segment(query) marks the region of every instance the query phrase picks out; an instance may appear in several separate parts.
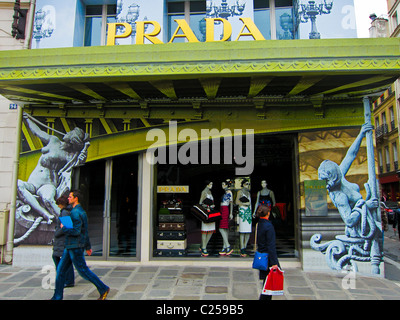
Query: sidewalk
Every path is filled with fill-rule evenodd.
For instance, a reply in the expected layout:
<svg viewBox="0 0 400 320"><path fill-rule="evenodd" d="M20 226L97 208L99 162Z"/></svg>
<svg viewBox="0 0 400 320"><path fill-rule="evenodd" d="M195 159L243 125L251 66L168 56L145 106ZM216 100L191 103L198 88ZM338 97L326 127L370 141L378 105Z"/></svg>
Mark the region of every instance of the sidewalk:
<svg viewBox="0 0 400 320"><path fill-rule="evenodd" d="M122 265L104 266L88 262L91 269L112 289L107 299L114 300L258 300L261 284L258 278L258 272L252 269L249 261L249 268L227 267L166 266ZM396 269L399 275L397 280L356 275L355 279L351 274L332 272L325 273L319 272L305 272L298 268L285 268L285 295L272 298L276 300L379 300L400 299L400 269ZM21 268L4 265L0 265L0 300L46 300L52 298L53 290L49 288L49 273L38 268ZM94 286L76 274L75 287L64 289L64 300L94 300L98 298L98 292ZM389 233L385 237L385 256L390 257L386 260L386 266L392 268L400 267L400 243L397 236Z"/></svg>

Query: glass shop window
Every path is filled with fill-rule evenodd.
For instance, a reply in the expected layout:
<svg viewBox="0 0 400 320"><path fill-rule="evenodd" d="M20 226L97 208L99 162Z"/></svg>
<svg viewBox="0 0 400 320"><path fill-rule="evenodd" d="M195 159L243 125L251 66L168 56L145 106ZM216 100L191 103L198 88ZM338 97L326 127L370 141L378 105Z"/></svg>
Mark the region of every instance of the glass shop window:
<svg viewBox="0 0 400 320"><path fill-rule="evenodd" d="M106 37L106 33L107 23L111 23L116 22L116 5L93 5L89 6L86 6L85 27L84 46L94 46L105 45Z"/></svg>
<svg viewBox="0 0 400 320"><path fill-rule="evenodd" d="M204 20L206 12L206 1L183 1L179 2L168 2L168 42L174 33L178 25L174 20L177 19L186 19L193 32L194 32L199 41L205 41L205 20ZM173 42L184 42L187 40L184 38L176 38Z"/></svg>
<svg viewBox="0 0 400 320"><path fill-rule="evenodd" d="M295 17L293 5L293 0L254 0L254 22L261 32L265 39L271 39L286 40L298 38L297 32L297 28L295 24Z"/></svg>
<svg viewBox="0 0 400 320"><path fill-rule="evenodd" d="M276 22L276 31L277 39L280 40L291 40L296 38L296 34L295 30L293 14L293 8L289 7L282 7L278 8L278 6L275 10Z"/></svg>
<svg viewBox="0 0 400 320"><path fill-rule="evenodd" d="M264 38L268 40L271 39L271 30L270 13L271 15L270 8L270 1L268 0L254 0L254 21L256 25L262 34L263 34Z"/></svg>
<svg viewBox="0 0 400 320"><path fill-rule="evenodd" d="M236 164L224 163L229 149L225 149L225 142L220 141L220 149L216 148L220 154L220 162L215 161L216 153L210 152L207 164L204 158L203 142L198 144L198 153L188 149L189 145L185 144L176 148L177 161L170 161L169 156L176 151L167 148L166 152L158 150L155 156L168 158L163 163L156 163L156 171L153 210L153 257L162 258L212 258L240 259L252 257L255 249L255 231L257 219L253 217L259 204L269 202L273 208L270 220L274 225L277 236L276 241L280 249L279 257L295 257L293 198L294 194L292 186L293 170L288 170L293 164L293 136L285 135L272 137L261 135L255 137L256 150L254 156L254 170L249 176L236 175ZM221 218L215 222L205 223L203 219L206 215L212 219L220 214ZM184 153L191 158L191 163L182 163L179 159ZM208 151L214 147L210 141ZM199 158L194 164L192 156ZM267 183L269 190L273 192L273 196L267 189Z"/></svg>

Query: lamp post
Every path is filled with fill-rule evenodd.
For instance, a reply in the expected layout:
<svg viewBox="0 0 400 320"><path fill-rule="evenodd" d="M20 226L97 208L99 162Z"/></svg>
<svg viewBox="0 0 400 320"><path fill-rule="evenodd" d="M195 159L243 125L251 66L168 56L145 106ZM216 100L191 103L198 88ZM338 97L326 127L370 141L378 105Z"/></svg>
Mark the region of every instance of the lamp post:
<svg viewBox="0 0 400 320"><path fill-rule="evenodd" d="M137 3L133 3L128 7L128 11L125 17L120 17L118 18L118 22L125 22L130 24L132 28L131 38L131 42L133 45L134 41L134 38L136 34L136 21L138 20L140 12L140 7ZM123 2L122 0L118 0L117 5L117 17L121 14L123 6ZM122 27L118 27L118 31L122 32ZM145 31L147 30L148 26L149 25L145 25ZM144 21L146 21L148 17L144 17Z"/></svg>
<svg viewBox="0 0 400 320"><path fill-rule="evenodd" d="M311 31L309 35L309 39L320 39L320 34L317 29L316 24L316 16L324 14L330 14L333 6L333 0L329 3L324 0L324 3L316 4L315 1L308 1L308 4L301 4L301 10L299 14L301 22L306 23L310 18L312 24Z"/></svg>
<svg viewBox="0 0 400 320"><path fill-rule="evenodd" d="M236 0L236 4L231 6L228 5L227 0L221 0L220 6L215 5L212 0L206 0L206 14L205 18L220 18L227 19L230 17L238 16L242 15L245 8L246 2L243 0ZM199 29L205 39L205 21L203 18L199 23ZM220 24L220 21L216 21L215 24ZM222 37L224 35L221 35L221 39Z"/></svg>
<svg viewBox="0 0 400 320"><path fill-rule="evenodd" d="M130 24L132 27L132 31L131 36L132 42L133 44L133 38L135 37L136 33L136 26L135 22L136 22L139 16L140 9L140 6L134 3L133 4L129 6L127 15L126 16L126 22Z"/></svg>
<svg viewBox="0 0 400 320"><path fill-rule="evenodd" d="M46 16L46 12L45 12L41 9L35 13L34 29L33 34L33 38L36 39L36 48L39 48L39 43L42 38L46 38L51 36L54 30L53 26L52 28L52 23L49 21L47 28L42 29L45 21Z"/></svg>
<svg viewBox="0 0 400 320"><path fill-rule="evenodd" d="M245 1L243 0L236 0L236 5L229 6L227 2L227 0L221 0L221 5L217 6L213 4L212 0L208 0L206 3L206 17L209 18L218 18L218 17L222 18L227 19L230 17L242 15L245 8Z"/></svg>

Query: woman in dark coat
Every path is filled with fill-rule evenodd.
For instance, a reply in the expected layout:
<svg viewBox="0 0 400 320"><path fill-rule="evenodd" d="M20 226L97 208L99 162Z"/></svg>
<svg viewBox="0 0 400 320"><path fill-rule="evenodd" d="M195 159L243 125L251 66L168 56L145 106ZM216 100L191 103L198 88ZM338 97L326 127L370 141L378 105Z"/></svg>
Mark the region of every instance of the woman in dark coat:
<svg viewBox="0 0 400 320"><path fill-rule="evenodd" d="M261 253L269 253L268 262L268 267L269 267L267 271L260 270L259 278L264 283L266 278L269 273L269 268L278 266L280 267L276 251L276 244L275 231L273 226L269 219L271 211L270 207L265 205L260 205L258 209L256 214L259 219L257 226L257 250ZM260 294L260 300L271 300L272 296Z"/></svg>
<svg viewBox="0 0 400 320"><path fill-rule="evenodd" d="M61 230L60 225L60 221L58 218L57 221L54 237L53 248L53 253L52 257L55 264L56 270L64 251L66 234ZM67 196L60 196L56 201L56 203L60 209L60 216L62 217L70 215L70 211L66 209L69 204ZM66 274L66 282L65 287L74 287L74 271L72 263Z"/></svg>

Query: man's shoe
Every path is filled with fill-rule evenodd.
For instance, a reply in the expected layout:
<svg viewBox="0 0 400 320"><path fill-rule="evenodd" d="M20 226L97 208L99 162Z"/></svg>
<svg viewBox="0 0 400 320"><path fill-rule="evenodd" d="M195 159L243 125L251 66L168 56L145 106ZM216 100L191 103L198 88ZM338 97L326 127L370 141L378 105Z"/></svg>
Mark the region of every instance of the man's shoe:
<svg viewBox="0 0 400 320"><path fill-rule="evenodd" d="M110 292L110 288L109 288L96 300L106 300L106 298L109 292Z"/></svg>

